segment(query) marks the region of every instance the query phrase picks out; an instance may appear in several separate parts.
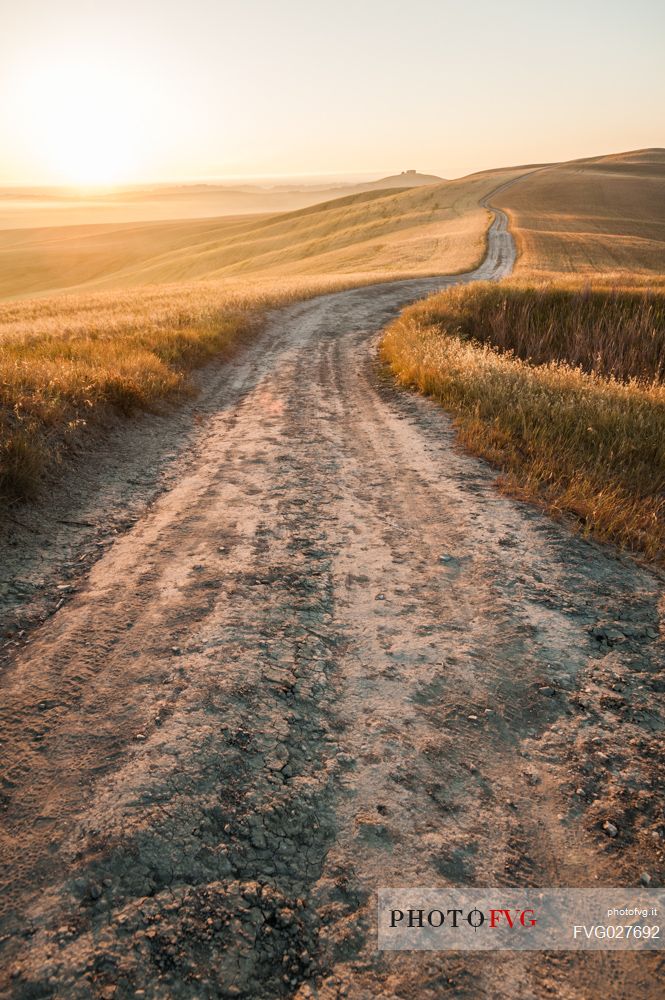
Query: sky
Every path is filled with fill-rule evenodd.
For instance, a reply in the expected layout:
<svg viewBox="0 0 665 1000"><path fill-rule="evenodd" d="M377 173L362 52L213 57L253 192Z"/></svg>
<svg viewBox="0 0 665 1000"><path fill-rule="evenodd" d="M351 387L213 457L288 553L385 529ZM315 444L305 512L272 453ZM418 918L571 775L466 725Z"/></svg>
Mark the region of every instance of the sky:
<svg viewBox="0 0 665 1000"><path fill-rule="evenodd" d="M382 175L412 168L450 178L496 166L567 159L665 144L665 4L660 0L477 0L472 4L453 0L121 0L0 0L0 184L103 184L306 175Z"/></svg>

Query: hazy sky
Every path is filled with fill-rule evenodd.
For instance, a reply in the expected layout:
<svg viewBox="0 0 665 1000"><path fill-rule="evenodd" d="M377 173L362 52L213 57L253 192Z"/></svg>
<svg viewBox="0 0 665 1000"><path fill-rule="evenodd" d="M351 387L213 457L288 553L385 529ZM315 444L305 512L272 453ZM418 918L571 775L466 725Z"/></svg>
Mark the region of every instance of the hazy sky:
<svg viewBox="0 0 665 1000"><path fill-rule="evenodd" d="M450 177L493 166L559 159L665 144L665 2L661 0L474 0L186 0L0 0L0 183L98 182L205 178L241 175L384 173L413 168Z"/></svg>

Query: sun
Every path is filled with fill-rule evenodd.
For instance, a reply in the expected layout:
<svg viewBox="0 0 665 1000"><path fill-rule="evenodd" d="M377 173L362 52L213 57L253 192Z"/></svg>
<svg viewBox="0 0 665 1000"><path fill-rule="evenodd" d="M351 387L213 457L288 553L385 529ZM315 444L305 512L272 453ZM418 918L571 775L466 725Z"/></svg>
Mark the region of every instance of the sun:
<svg viewBox="0 0 665 1000"><path fill-rule="evenodd" d="M22 129L33 162L51 182L80 187L106 186L130 181L147 152L140 87L117 67L101 65L79 59L61 58L55 65L41 63L25 76L18 94Z"/></svg>

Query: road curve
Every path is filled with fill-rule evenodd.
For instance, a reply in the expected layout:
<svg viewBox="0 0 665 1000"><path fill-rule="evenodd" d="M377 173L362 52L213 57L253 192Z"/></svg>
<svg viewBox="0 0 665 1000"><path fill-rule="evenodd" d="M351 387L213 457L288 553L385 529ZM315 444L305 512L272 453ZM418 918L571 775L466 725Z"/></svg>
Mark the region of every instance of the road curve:
<svg viewBox="0 0 665 1000"><path fill-rule="evenodd" d="M275 313L261 337L210 384L218 403L202 425L188 471L96 562L83 586L19 651L2 681L3 997L228 997L366 998L655 996L657 979L652 955L548 955L378 954L375 949L375 891L383 885L632 885L639 875L634 854L618 855L602 832L602 807L616 787L587 769L612 738L612 719L633 746L631 788L647 789L655 694L644 722L639 684L662 664L662 639L657 636L661 583L651 572L575 536L534 509L500 495L489 466L458 452L448 418L429 400L396 391L376 364L376 333L404 304L444 285L505 276L514 264L514 248L504 213L496 212L483 265L468 275L371 286L318 298ZM617 654L597 625L620 620L638 623ZM593 712L619 675L632 715L610 702Z"/></svg>

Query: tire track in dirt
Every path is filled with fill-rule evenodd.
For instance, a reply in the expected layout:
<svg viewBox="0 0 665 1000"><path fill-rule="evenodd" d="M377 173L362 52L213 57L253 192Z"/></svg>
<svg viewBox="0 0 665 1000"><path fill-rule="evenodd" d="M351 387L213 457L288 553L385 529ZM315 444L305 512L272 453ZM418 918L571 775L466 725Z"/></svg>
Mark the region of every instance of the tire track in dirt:
<svg viewBox="0 0 665 1000"><path fill-rule="evenodd" d="M372 337L401 305L444 284L500 276L511 269L515 253L503 213L496 213L484 265L470 276L378 286L323 297L277 313L260 339L214 383L220 399L203 425L188 470L95 565L85 586L18 651L2 682L3 778L3 997L411 997L656 996L656 957L591 954L585 956L376 954L374 894L381 885L609 885L635 882L648 846L651 872L659 862L651 771L662 722L662 699L654 682L663 665L659 577L498 494L489 467L457 452L449 420L432 402L395 391L376 365ZM634 817L626 804L624 844L610 846L598 822L608 794L622 801L615 769L597 763L620 724L628 744L629 789L644 796ZM621 645L593 636L599 622L626 622ZM605 701L619 678L623 704Z"/></svg>

